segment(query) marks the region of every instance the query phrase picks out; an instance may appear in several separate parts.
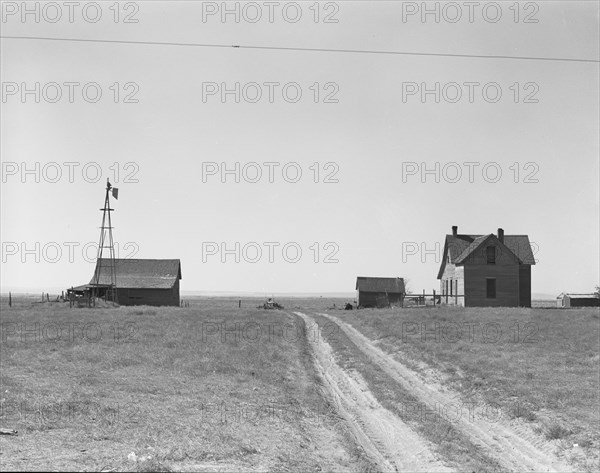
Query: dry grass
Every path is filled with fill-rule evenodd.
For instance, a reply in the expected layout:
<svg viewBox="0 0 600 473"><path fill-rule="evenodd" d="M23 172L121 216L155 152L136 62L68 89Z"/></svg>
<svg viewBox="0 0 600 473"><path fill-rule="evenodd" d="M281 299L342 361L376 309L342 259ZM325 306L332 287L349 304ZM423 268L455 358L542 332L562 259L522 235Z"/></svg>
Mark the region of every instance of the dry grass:
<svg viewBox="0 0 600 473"><path fill-rule="evenodd" d="M2 300L0 351L0 426L19 430L18 437L0 436L0 461L4 470L123 470L156 471L209 469L311 471L316 469L356 471L370 465L351 446L320 393L305 339L294 330L282 332L285 323L302 323L284 312L256 310L260 299L244 299L240 311L237 298L205 298L193 300L190 308L69 309L60 304L33 304L27 300L9 309ZM396 310L333 311L390 352L399 352L403 361L420 370L424 363L443 373L444 381L467 397L476 396L501 406L503 414L536 429L545 438L567 450L576 443L593 465L597 463L599 413L598 408L599 310L429 308ZM360 371L381 403L402 416L398 406L415 403L409 393L391 387L384 373L361 358L362 354L337 331L336 351L345 365ZM493 471L497 465L477 453L452 427L439 422L414 427L437 445L438 453L464 468ZM449 343L450 331L437 341L430 331L422 340L419 323L431 330L436 322L443 325L479 323L471 341L465 328L462 339ZM322 310L347 302L343 299L278 299L287 308ZM481 329L486 323L499 325L503 335L494 343L484 340ZM62 329L62 338L55 340L57 323ZM416 334L406 330L416 323L419 328ZM317 449L318 444L331 446L327 451ZM309 337L315 327L304 328ZM137 462L127 458L134 452Z"/></svg>
<svg viewBox="0 0 600 473"><path fill-rule="evenodd" d="M164 308L72 309L59 304L38 305L28 308L2 308L0 403L0 426L19 430L18 437L0 437L0 459L4 470L124 470L155 471L212 469L312 471L318 468L335 469L342 465L361 465L360 459L352 458L339 443L343 437L336 429L328 405L319 393L305 339L290 331L285 335L280 328L296 320L282 312L258 310L247 304L240 311L232 300L210 300L191 308ZM330 435L328 451L318 451L313 443L315 435ZM26 334L20 325L38 332ZM59 325L63 335L57 340Z"/></svg>
<svg viewBox="0 0 600 473"><path fill-rule="evenodd" d="M600 444L599 372L600 362L599 351L600 311L594 308L569 310L551 309L468 308L432 307L425 309L404 309L366 310L347 312L336 311L335 315L344 319L372 339L376 339L386 351L401 354L403 361L411 364L413 368L420 369L423 362L441 372L445 382L468 399L477 399L491 406L500 406L502 417L515 422L522 422L541 433L546 439L560 441L559 450L569 451L574 445L584 449L587 464L597 464ZM458 339L458 327L462 328L462 337ZM437 323L440 331L434 331Z"/></svg>

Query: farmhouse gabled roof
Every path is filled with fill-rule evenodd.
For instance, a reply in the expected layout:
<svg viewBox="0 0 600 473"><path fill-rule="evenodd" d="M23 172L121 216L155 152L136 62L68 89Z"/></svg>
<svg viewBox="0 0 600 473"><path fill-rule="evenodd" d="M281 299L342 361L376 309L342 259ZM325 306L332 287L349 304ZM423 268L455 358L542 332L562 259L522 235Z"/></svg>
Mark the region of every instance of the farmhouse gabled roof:
<svg viewBox="0 0 600 473"><path fill-rule="evenodd" d="M444 258L441 263L440 269L438 273L438 279L442 278L447 256L449 256L449 262L455 264L460 264L466 260L486 239L492 237L498 239L494 234L478 235L458 234L455 236L451 234L447 234L445 239ZM527 235L505 235L503 244L506 249L513 253L520 263L530 265L535 265L535 260L529 239Z"/></svg>
<svg viewBox="0 0 600 473"><path fill-rule="evenodd" d="M524 263L515 252L509 247L505 244L499 241L494 234L488 234L476 238L458 257L454 262L456 264L460 264L462 263L475 253L475 251L483 245L490 239L496 239L501 251L505 253L513 256L519 263Z"/></svg>
<svg viewBox="0 0 600 473"><path fill-rule="evenodd" d="M453 259L451 255L451 262L457 264L463 261L470 255L491 235L489 234L487 235L482 235L477 237L460 253Z"/></svg>
<svg viewBox="0 0 600 473"><path fill-rule="evenodd" d="M174 286L177 280L181 279L181 264L179 259L157 260L159 259L115 259L116 277L117 288L145 288L168 289ZM100 267L100 275L99 284L110 284L110 259L105 258L98 261L90 284L94 284Z"/></svg>
<svg viewBox="0 0 600 473"><path fill-rule="evenodd" d="M469 255L487 238L491 235L495 237L493 234L485 235L459 235L455 237L452 235L446 235L446 244L448 247L451 263L456 263L459 258L462 259ZM504 245L524 264L535 264L535 261L529 240L528 235L504 235Z"/></svg>
<svg viewBox="0 0 600 473"><path fill-rule="evenodd" d="M405 287L403 278L365 277L357 277L356 285L356 289L362 292L374 292L379 293L383 292L394 293L405 293Z"/></svg>

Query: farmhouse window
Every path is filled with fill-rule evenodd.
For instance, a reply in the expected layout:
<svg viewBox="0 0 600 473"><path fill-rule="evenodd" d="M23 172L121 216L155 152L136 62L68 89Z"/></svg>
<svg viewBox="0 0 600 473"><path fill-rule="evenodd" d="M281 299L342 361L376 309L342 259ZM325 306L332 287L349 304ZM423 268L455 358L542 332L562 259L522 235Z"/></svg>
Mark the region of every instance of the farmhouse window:
<svg viewBox="0 0 600 473"><path fill-rule="evenodd" d="M487 278L486 281L486 297L489 298L495 299L496 297L496 279L494 278Z"/></svg>
<svg viewBox="0 0 600 473"><path fill-rule="evenodd" d="M486 248L487 260L487 264L495 264L496 262L496 254L495 247L493 246L489 246Z"/></svg>

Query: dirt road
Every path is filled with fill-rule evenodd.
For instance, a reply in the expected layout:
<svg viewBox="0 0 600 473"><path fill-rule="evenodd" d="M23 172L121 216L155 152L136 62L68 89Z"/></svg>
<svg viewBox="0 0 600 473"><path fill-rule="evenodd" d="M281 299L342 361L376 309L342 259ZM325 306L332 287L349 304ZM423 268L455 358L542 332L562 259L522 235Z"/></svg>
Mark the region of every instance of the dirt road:
<svg viewBox="0 0 600 473"><path fill-rule="evenodd" d="M364 382L356 374L345 371L335 363L333 353L329 345L321 341L313 345L322 375L336 397L349 422L358 430L357 439L367 451L379 456L381 463L387 467L415 471L449 471L433 454L430 447L393 414L379 405ZM493 422L477 416L459 416L454 425L489 456L509 471L564 472L573 471L573 467L564 463L553 454L551 446L527 429L512 425L506 419ZM334 316L323 313L316 313L338 325L353 343L390 377L390 381L406 389L418 399L426 404L448 406L461 398L458 394L440 385L436 376L418 374L379 348L369 339L353 327ZM296 312L308 323L314 323L310 316ZM408 452L418 452L418 455L407 455Z"/></svg>
<svg viewBox="0 0 600 473"><path fill-rule="evenodd" d="M336 405L338 411L351 431L356 443L363 449L382 471L439 472L449 472L453 470L441 462L433 453L429 444L392 413L380 405L359 373L343 369L335 362L332 348L318 333L316 338L309 340L315 356L315 367ZM303 318L308 326L315 323L310 316L300 312L294 313Z"/></svg>

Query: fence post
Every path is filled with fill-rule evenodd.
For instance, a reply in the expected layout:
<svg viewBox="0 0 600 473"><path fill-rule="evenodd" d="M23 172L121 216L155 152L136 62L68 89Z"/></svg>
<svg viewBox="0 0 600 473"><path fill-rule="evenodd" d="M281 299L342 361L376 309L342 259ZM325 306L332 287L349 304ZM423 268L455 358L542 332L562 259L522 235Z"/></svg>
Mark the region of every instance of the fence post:
<svg viewBox="0 0 600 473"><path fill-rule="evenodd" d="M434 306L437 305L436 298L436 292L434 288L432 291L433 292L433 296Z"/></svg>
<svg viewBox="0 0 600 473"><path fill-rule="evenodd" d="M9 307L12 307L12 296L10 290L9 293Z"/></svg>

